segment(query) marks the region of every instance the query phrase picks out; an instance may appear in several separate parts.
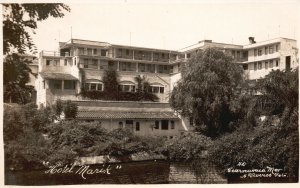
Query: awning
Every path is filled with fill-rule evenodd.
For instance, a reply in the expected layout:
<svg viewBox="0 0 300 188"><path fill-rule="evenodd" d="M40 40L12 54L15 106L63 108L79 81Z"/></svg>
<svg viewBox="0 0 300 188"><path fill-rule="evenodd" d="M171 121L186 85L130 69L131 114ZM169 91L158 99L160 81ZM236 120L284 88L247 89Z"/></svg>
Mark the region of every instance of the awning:
<svg viewBox="0 0 300 188"><path fill-rule="evenodd" d="M99 111L78 111L77 118L80 119L95 119L99 120L104 119L179 119L178 115L177 117L173 112L119 112Z"/></svg>
<svg viewBox="0 0 300 188"><path fill-rule="evenodd" d="M77 78L70 74L60 73L41 72L40 75L45 79L61 80L78 80Z"/></svg>

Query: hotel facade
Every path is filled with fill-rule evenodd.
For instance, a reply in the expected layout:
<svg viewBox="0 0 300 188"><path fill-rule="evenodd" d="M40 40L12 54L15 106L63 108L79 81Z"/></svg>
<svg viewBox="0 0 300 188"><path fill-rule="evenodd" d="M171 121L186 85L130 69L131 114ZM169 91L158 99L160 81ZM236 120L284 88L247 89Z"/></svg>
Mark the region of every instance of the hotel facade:
<svg viewBox="0 0 300 188"><path fill-rule="evenodd" d="M178 51L109 44L110 43L76 39L72 39L67 42L59 42L59 52L51 52L43 51L39 53L38 76L35 82L37 94L37 104L39 107L53 104L57 99L66 100L71 100L78 103L79 107L78 119L87 120L97 120L103 124L106 128L121 127L126 127L140 135L162 135L171 137L178 134L182 131L186 131L192 129L189 122L172 111L168 104L169 97L172 90L181 77L181 68L188 60L192 55L205 48L212 47L217 48L228 54L232 55L234 62L239 64L243 67L246 78L250 80L256 80L262 78L273 70L283 70L298 67L298 50L296 44L296 40L284 38L278 38L256 43L252 37L249 37L250 44L246 45L238 45L213 42L210 40L204 40ZM150 84L150 91L159 97L159 102L122 102L92 101L79 95L82 89L103 91L105 86L103 83L103 75L105 70L110 68L117 71L119 76L120 90L124 92L135 92L137 87L134 77L141 76L147 80Z"/></svg>

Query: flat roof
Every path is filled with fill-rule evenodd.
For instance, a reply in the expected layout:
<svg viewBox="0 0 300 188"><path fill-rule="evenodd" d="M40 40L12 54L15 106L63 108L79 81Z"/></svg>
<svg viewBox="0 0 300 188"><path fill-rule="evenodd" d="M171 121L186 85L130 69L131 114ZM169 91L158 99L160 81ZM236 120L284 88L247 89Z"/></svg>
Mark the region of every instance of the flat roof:
<svg viewBox="0 0 300 188"><path fill-rule="evenodd" d="M105 111L98 110L96 111L78 111L77 118L80 119L89 119L102 120L121 119L179 119L178 115L177 117L173 112L127 112L121 111L123 112L113 111Z"/></svg>
<svg viewBox="0 0 300 188"><path fill-rule="evenodd" d="M62 73L45 72L44 72L40 72L40 75L45 79L61 80L78 80L77 78L70 74Z"/></svg>

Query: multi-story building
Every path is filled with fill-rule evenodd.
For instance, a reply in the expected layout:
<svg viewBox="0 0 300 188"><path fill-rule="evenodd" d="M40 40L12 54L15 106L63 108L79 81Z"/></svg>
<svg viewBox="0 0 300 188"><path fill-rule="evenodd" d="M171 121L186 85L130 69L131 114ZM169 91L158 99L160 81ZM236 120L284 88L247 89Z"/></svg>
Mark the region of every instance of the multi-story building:
<svg viewBox="0 0 300 188"><path fill-rule="evenodd" d="M250 40L250 44L243 46L243 50L248 54L248 58L246 60L239 62L243 65L244 71L248 79L253 80L262 78L268 74L273 70L285 70L292 69L298 66L299 62L298 57L298 51L297 47L296 40L283 38L278 38L270 40L255 43L253 40Z"/></svg>
<svg viewBox="0 0 300 188"><path fill-rule="evenodd" d="M292 39L280 38L270 40L256 43L253 37L249 37L250 45L241 45L218 43L208 40L204 40L178 51L119 45L102 42L74 39L67 42L63 42L59 43L59 52L51 52L41 51L39 59L39 74L36 82L37 94L37 103L39 106L52 104L56 99L79 101L88 100L79 95L83 87L87 90L95 90L102 91L105 87L102 80L104 71L109 68L116 70L119 75L120 89L125 92L135 92L137 84L134 78L142 75L150 83L151 87L150 91L158 96L160 102L156 102L157 106L163 105L168 103L169 95L175 85L181 77L181 67L192 55L205 48L212 47L217 48L228 54L232 55L234 62L242 65L245 71L245 75L248 79L253 80L262 78L272 70L294 68L298 66L298 50L296 46L296 41ZM124 113L124 106L129 112L134 110L134 113L120 119L118 115L112 115L107 119L108 116L101 116L99 111L106 109L105 104L98 101L95 105L102 106L102 108L93 108L90 103L89 109L95 110L86 112L86 108L80 108L79 118L84 120L97 119L108 123L103 123L112 127L121 125L128 123L132 127L135 121L132 119L139 119L134 130L140 130L140 123L152 125L151 130L155 127L163 126L163 130L168 130L165 125L173 127L176 125L182 128L173 128L172 135L175 130L186 130L190 129L188 120L170 115L170 107L163 106L168 115L162 116L157 115L164 112L155 107L151 107L153 111L146 113L136 109L136 107L147 108L147 103L130 102L136 106L134 107L124 101L119 108L109 109L116 114ZM154 122L145 123L151 118ZM109 124L117 120L114 126ZM146 132L150 130L142 128ZM171 135L165 131L165 135ZM97 118L94 114L98 114Z"/></svg>
<svg viewBox="0 0 300 188"><path fill-rule="evenodd" d="M173 71L170 62L178 59L180 53L175 51L136 47L116 45L100 42L73 39L65 43L60 43L60 52L47 52L43 51L40 53L39 72L40 72L37 85L39 91L38 96L38 104L49 104L59 98L76 100L78 98L77 94L80 93L82 86L89 90L103 90L104 86L102 80L103 73L105 69L111 68L118 71L121 90L127 92L134 92L136 88L135 77L141 75L151 84L151 92L156 94L161 102L168 102L168 98L170 91L170 73Z"/></svg>

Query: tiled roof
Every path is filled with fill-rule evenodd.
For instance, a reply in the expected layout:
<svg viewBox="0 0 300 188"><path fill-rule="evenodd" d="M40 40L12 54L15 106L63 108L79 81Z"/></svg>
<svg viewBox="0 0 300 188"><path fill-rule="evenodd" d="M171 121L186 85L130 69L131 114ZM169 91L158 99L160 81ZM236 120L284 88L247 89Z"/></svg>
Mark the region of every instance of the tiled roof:
<svg viewBox="0 0 300 188"><path fill-rule="evenodd" d="M122 112L102 111L78 111L77 118L80 119L180 119L174 113L170 112Z"/></svg>
<svg viewBox="0 0 300 188"><path fill-rule="evenodd" d="M48 79L64 80L78 80L77 78L70 74L60 73L45 72L41 72L40 74L43 78Z"/></svg>

